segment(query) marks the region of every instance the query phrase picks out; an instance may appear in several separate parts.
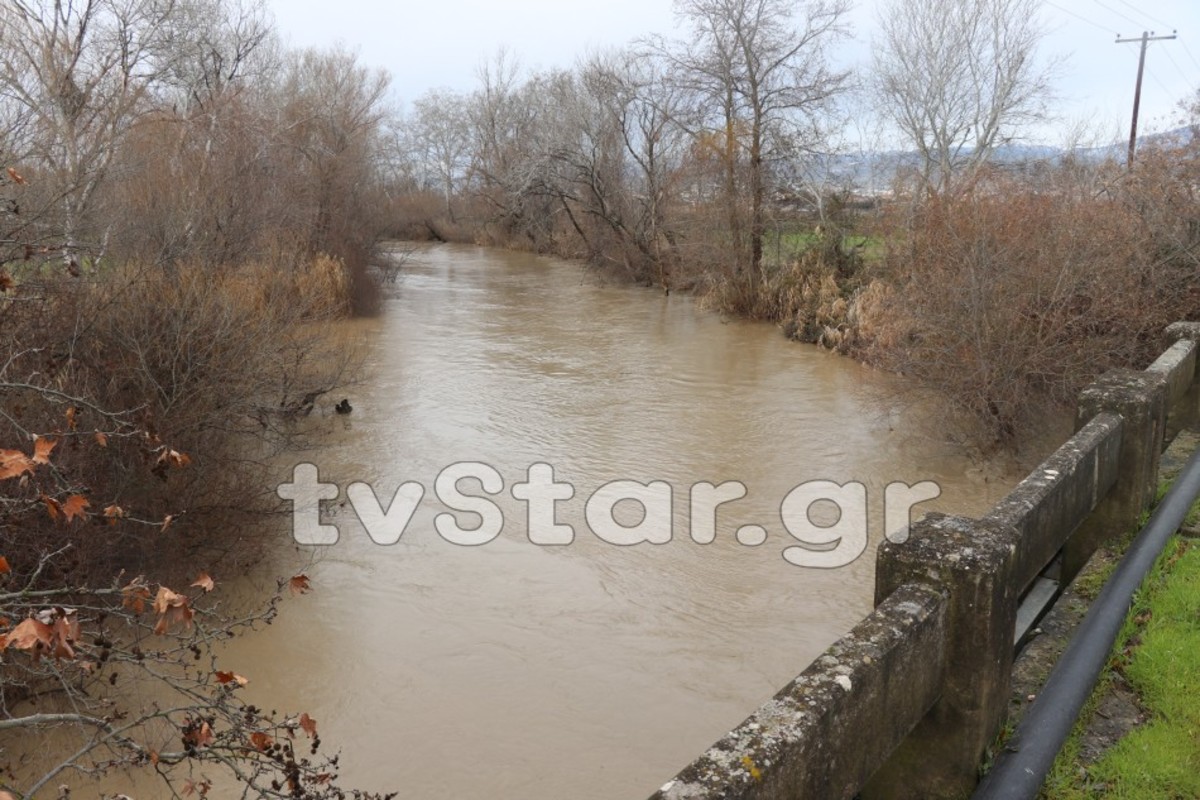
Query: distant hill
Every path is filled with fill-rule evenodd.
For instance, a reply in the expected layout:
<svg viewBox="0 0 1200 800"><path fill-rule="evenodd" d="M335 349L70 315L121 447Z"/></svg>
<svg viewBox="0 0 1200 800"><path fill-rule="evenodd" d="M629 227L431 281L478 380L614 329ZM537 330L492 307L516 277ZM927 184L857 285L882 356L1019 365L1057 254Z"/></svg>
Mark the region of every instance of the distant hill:
<svg viewBox="0 0 1200 800"><path fill-rule="evenodd" d="M810 166L810 172L830 187L849 187L858 192L873 193L884 191L891 187L898 172L919 167L920 159L915 151L892 150L828 155L818 157ZM1109 159L1124 160L1127 150L1127 142L1116 142L1105 146L1069 150L1056 146L1025 144L1009 144L996 148L992 163L1011 166L1041 162L1059 163L1067 155L1089 162L1097 163ZM1197 134L1192 126L1184 126L1168 131L1150 134L1140 138L1138 147L1188 144Z"/></svg>

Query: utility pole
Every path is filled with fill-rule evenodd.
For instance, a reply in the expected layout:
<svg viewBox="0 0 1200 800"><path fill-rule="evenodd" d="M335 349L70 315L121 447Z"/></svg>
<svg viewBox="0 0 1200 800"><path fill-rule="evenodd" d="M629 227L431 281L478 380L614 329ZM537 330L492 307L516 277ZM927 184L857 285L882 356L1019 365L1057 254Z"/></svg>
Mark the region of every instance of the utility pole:
<svg viewBox="0 0 1200 800"><path fill-rule="evenodd" d="M1132 168L1135 154L1137 133L1137 128L1141 91L1147 47L1150 41L1168 40L1177 39L1177 32L1173 31L1172 35L1166 36L1154 36L1154 31L1144 32L1140 38L1122 39L1118 37L1115 43L1141 42L1141 47L1133 107L1131 129L1128 152L1128 167Z"/></svg>

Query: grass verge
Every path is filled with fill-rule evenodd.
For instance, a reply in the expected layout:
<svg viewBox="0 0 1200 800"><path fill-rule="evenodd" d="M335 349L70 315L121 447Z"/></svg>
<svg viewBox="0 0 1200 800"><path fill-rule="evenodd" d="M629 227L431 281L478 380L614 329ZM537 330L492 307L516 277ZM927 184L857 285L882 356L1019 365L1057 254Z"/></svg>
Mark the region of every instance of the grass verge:
<svg viewBox="0 0 1200 800"><path fill-rule="evenodd" d="M1081 800L1085 798L1200 798L1200 664L1200 543L1177 536L1168 544L1134 602L1105 671L1070 739L1064 746L1040 795L1047 800ZM1136 705L1141 721L1096 757L1087 741L1105 705L1117 692L1128 695L1126 702Z"/></svg>

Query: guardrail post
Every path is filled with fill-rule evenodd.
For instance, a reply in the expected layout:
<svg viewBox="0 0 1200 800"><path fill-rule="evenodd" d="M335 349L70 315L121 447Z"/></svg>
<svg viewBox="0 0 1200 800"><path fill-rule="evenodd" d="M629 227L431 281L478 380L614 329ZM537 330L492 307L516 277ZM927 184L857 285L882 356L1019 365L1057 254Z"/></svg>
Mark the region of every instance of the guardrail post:
<svg viewBox="0 0 1200 800"><path fill-rule="evenodd" d="M876 578L876 604L906 583L925 583L944 591L948 597L945 679L940 699L862 790L864 799L907 800L963 797L977 782L979 762L1005 716L1009 699L1016 607L1021 588L1014 574L1019 533L1013 528L999 523L931 513L911 527L909 539L901 543L887 541L878 548Z"/></svg>
<svg viewBox="0 0 1200 800"><path fill-rule="evenodd" d="M1158 468L1166 422L1167 376L1159 372L1118 369L1107 373L1081 392L1076 419L1077 431L1100 412L1119 414L1123 420L1118 476L1115 484L1093 513L1070 538L1063 549L1062 582L1067 583L1079 572L1102 542L1114 536L1137 529L1140 515L1150 507L1157 490Z"/></svg>

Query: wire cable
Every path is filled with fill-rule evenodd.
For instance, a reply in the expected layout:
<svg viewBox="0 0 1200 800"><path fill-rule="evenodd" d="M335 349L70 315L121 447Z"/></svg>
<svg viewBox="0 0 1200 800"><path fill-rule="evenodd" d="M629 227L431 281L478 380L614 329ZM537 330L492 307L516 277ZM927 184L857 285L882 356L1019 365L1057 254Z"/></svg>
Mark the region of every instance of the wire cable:
<svg viewBox="0 0 1200 800"><path fill-rule="evenodd" d="M1193 54L1183 38L1180 38L1179 40L1189 58L1196 66L1199 71L1200 69L1200 61Z"/></svg>
<svg viewBox="0 0 1200 800"><path fill-rule="evenodd" d="M1189 77L1174 58L1169 48L1161 48L1161 49L1178 72L1184 81L1185 85L1190 85L1196 82L1197 76L1193 76Z"/></svg>
<svg viewBox="0 0 1200 800"><path fill-rule="evenodd" d="M1125 0L1117 0L1123 5L1145 18L1150 20L1156 24L1164 27L1164 29L1170 29L1174 30L1174 27L1163 21L1149 14L1145 11L1134 6Z"/></svg>
<svg viewBox="0 0 1200 800"><path fill-rule="evenodd" d="M1080 20L1100 29L1114 36L1119 36L1118 32L1081 15L1050 0L1045 0L1046 4L1055 8Z"/></svg>
<svg viewBox="0 0 1200 800"><path fill-rule="evenodd" d="M1118 10L1111 7L1098 0L1093 0L1097 5L1113 13L1138 26L1142 26L1142 23Z"/></svg>

